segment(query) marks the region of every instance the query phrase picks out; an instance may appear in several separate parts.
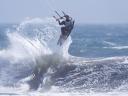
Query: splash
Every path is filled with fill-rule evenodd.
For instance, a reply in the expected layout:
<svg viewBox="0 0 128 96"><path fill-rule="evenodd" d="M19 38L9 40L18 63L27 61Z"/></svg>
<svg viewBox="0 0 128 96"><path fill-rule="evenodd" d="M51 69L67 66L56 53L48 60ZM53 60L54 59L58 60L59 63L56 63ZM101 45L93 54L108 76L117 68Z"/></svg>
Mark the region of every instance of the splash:
<svg viewBox="0 0 128 96"><path fill-rule="evenodd" d="M14 85L14 82L17 82L22 78L29 76L32 72L32 70L36 67L34 66L40 65L44 67L44 66L55 63L56 64L61 63L59 62L63 61L69 57L68 50L71 43L71 37L65 42L63 46L61 46L61 47L57 45L57 42L60 35L60 28L54 19L50 18L43 19L37 18L33 19L24 21L17 27L15 32L8 32L7 34L9 42L10 42L8 48L5 49L0 51L0 56L1 62L0 64L1 68L0 72L1 72L0 76L1 80L0 81L0 85Z"/></svg>
<svg viewBox="0 0 128 96"><path fill-rule="evenodd" d="M68 52L69 46L70 45L72 41L71 42L71 37L69 37L69 38L64 44L62 47L58 46L57 47L57 42L59 38L60 34L60 27L55 20L51 18L47 18L43 20L38 18L34 18L36 19L29 20L21 23L20 25L17 29L18 32L24 37L26 37L32 40L38 40L41 44L42 46L43 44L44 49L49 49L42 52L45 52L45 54L54 53L56 53L62 56L66 57L68 56Z"/></svg>

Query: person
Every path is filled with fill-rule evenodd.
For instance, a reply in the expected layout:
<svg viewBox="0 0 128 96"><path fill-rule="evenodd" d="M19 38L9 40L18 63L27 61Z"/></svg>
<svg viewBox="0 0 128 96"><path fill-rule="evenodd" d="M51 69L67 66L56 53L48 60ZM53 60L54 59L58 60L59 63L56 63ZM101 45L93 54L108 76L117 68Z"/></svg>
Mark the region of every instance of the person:
<svg viewBox="0 0 128 96"><path fill-rule="evenodd" d="M61 30L61 34L57 44L61 46L64 40L66 40L70 34L74 26L74 22L75 22L69 15L65 15L59 19L55 19L58 21L59 25L62 25ZM61 22L60 19L63 19ZM64 18L65 18L65 19L64 20Z"/></svg>
<svg viewBox="0 0 128 96"><path fill-rule="evenodd" d="M68 16L70 15L65 15L64 18L65 16L65 21L64 19L61 23L59 19L58 20L59 25L65 25L61 27L61 34L65 36L66 34L66 37L69 33L70 32L71 32L74 26L74 20L73 22L71 17ZM62 16L62 18L63 18L63 17Z"/></svg>

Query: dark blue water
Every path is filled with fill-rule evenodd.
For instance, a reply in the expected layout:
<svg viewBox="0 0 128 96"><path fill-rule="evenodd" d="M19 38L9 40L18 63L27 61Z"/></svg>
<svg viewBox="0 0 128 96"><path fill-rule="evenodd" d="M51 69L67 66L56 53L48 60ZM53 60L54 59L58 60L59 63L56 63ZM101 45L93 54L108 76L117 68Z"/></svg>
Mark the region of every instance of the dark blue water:
<svg viewBox="0 0 128 96"><path fill-rule="evenodd" d="M128 25L120 25L116 24L118 25L79 25L75 27L74 32L72 32L71 37L72 35L73 42L70 48L69 52L74 55L76 56L89 57L100 57L123 56L128 55L128 48L123 48L121 47L128 46Z"/></svg>
<svg viewBox="0 0 128 96"><path fill-rule="evenodd" d="M14 32L16 30L16 26L18 25L14 24L2 24L1 22L0 27L0 49L3 49L8 47L9 43L8 36L7 38L7 33Z"/></svg>

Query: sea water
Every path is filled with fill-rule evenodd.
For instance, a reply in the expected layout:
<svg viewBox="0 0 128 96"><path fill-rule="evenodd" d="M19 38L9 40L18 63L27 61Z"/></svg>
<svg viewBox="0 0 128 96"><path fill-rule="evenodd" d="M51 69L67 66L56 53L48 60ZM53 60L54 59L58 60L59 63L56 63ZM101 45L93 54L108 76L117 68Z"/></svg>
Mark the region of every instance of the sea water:
<svg viewBox="0 0 128 96"><path fill-rule="evenodd" d="M0 95L5 96L127 96L128 92L128 46L128 25L126 24L76 24L71 34L67 40L66 40L62 46L56 45L60 35L60 27L54 19L50 18L46 18L42 19L38 18L33 18L35 19L26 20L18 24L0 24Z"/></svg>

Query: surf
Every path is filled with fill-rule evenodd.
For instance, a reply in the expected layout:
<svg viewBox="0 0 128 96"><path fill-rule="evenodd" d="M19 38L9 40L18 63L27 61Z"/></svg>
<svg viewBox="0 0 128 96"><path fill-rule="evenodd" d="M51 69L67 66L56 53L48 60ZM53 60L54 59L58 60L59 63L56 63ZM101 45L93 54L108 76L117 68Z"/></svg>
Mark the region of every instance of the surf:
<svg viewBox="0 0 128 96"><path fill-rule="evenodd" d="M50 67L51 66L56 66L56 64L60 64L66 62L69 58L70 54L68 52L69 47L72 41L70 36L68 39L67 39L63 46L57 46L57 41L59 37L60 33L60 28L54 19L50 18L40 19L42 18L35 18L27 20L26 20L22 22L17 26L15 31L12 32L10 29L7 33L7 35L9 42L9 43L8 47L0 51L1 63L7 63L7 65L5 64L6 67L2 67L1 69L2 75L0 75L0 78L2 78L0 81L0 85L7 85L12 86L17 84L15 83L21 82L23 78L31 77L31 76L35 70L45 70L45 72L41 74L47 73L47 71ZM29 72L26 74L24 73ZM16 77L18 76L19 78Z"/></svg>
<svg viewBox="0 0 128 96"><path fill-rule="evenodd" d="M107 57L103 57L89 58L72 56L68 51L71 44L71 37L69 37L63 46L57 46L57 41L60 35L60 28L53 19L49 18L44 19L38 18L26 20L16 26L15 30L8 29L6 33L8 42L8 46L0 50L0 88L2 91L0 94L5 95L14 95L12 94L19 95L36 95L34 94L47 95L54 94L55 96L58 94L65 95L69 94L69 96L75 95L85 95L85 94L94 96L98 94L103 95L112 96L106 92L113 93L122 90L127 90L127 71L128 65L127 67L128 61L127 56L121 56ZM111 44L111 42L104 42L106 46L115 47L115 43ZM71 49L77 52L78 50L75 49L76 45ZM92 48L90 53L85 55L93 54ZM85 43L84 39L83 42L79 41L82 45ZM80 34L81 31L78 31L78 34ZM91 42L85 42L89 44ZM85 32L82 32L82 36L83 34ZM79 35L76 35L80 38ZM75 41L75 39L73 43L77 41ZM78 47L81 48L82 46Z"/></svg>

